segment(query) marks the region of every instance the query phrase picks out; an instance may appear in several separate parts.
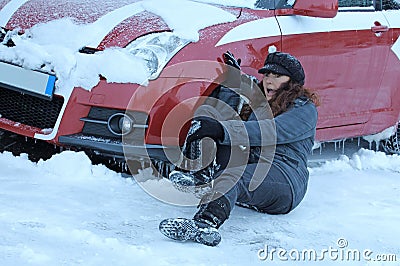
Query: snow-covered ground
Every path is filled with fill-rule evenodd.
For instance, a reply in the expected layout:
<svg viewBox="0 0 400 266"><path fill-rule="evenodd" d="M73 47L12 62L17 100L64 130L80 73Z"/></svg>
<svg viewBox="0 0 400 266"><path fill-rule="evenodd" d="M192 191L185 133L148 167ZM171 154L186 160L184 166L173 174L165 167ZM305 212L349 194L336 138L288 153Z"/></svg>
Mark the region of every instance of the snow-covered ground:
<svg viewBox="0 0 400 266"><path fill-rule="evenodd" d="M0 154L0 265L197 265L270 265L282 263L285 259L295 266L317 259L325 265L350 260L347 265L400 265L400 248L398 240L400 236L400 156L391 156L378 152L361 149L350 158L345 156L310 169L311 174L308 193L299 207L288 215L274 216L236 207L231 217L220 229L223 239L217 247L209 247L190 242L182 243L166 239L158 230L158 224L165 217L191 217L196 207L178 207L161 202L144 192L134 179L125 178L101 165L92 165L85 154L68 151L55 155L48 161L30 162L25 155L16 157L7 152ZM150 169L145 169L138 174L143 178L151 175ZM374 260L381 258L398 262L379 262ZM158 182L153 179L146 182Z"/></svg>
<svg viewBox="0 0 400 266"><path fill-rule="evenodd" d="M191 217L197 208L173 206L158 200L145 192L135 179L125 178L101 165L93 166L85 154L66 151L47 160L36 163L29 161L26 155L16 156L6 152L0 154L0 266L39 265L114 265L273 265L288 261L294 266L316 260L326 265L349 261L347 265L400 265L399 227L400 213L400 157L362 149L350 158L345 156L311 168L310 185L307 195L299 207L288 215L273 216L235 207L230 219L220 229L223 239L218 247L208 247L193 243L177 243L166 238L158 232L159 221L169 217ZM144 66L123 49L109 49L88 58L77 51L93 36L88 34L89 25L79 25L68 19L64 19L34 26L27 35L9 34L17 45L13 48L0 47L0 59L21 64L29 68L37 68L45 63L56 72L58 78L56 92L67 96L74 86L81 86L89 89L96 85L101 74L111 81L142 83L148 73L133 75L131 71L120 73L121 60L127 66ZM155 11L151 5L141 6L164 18L176 34L191 34L208 25L232 20L231 16L207 12L205 17L198 8L190 8L197 14L186 16L191 20L199 18L195 28L186 29L188 24L182 17L165 11L172 1L150 1L160 3ZM166 185L166 181L159 182L152 178L150 169L144 169L139 175L141 180L149 177L152 187ZM120 58L118 65L108 62L109 56ZM113 22L112 16L104 16L100 23ZM234 5L249 5L250 1L236 0ZM225 2L229 1L204 0L192 3L199 7L199 2ZM22 4L27 1L11 1L15 4ZM71 34L48 34L52 32L62 32ZM7 21L3 12L0 20ZM381 260L397 260L388 263Z"/></svg>

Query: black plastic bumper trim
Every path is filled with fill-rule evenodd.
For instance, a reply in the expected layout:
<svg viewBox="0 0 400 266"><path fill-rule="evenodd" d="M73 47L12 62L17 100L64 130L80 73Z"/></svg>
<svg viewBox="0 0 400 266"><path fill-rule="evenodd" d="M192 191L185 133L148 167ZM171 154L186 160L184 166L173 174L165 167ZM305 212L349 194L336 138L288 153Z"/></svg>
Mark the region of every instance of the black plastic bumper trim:
<svg viewBox="0 0 400 266"><path fill-rule="evenodd" d="M168 154L175 154L172 151L180 150L175 147L168 147L160 145L149 144L145 145L130 145L126 144L122 145L122 143L117 141L101 140L101 141L84 136L80 134L75 134L73 135L59 136L59 143L66 146L75 147L79 149L88 149L97 152L104 156L113 158L117 157L131 159L143 159L141 158L166 161L170 161L165 154L165 151L169 150ZM175 152L176 156L173 156L174 160L179 160L179 153Z"/></svg>

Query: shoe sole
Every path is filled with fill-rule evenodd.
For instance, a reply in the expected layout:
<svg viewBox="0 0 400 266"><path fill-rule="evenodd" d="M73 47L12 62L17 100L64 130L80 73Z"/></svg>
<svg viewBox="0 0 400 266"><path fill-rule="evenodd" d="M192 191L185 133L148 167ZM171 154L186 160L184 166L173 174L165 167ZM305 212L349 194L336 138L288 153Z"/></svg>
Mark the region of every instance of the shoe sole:
<svg viewBox="0 0 400 266"><path fill-rule="evenodd" d="M211 227L207 227L203 228L198 226L198 225L195 221L191 219L181 218L170 218L162 221L159 226L159 229L162 234L171 239L184 242L185 241L190 240L209 246L215 246L219 244L221 240L221 237L217 229Z"/></svg>
<svg viewBox="0 0 400 266"><path fill-rule="evenodd" d="M205 185L195 185L195 181L191 178L183 174L179 171L172 171L170 175L169 174L169 179L175 189L181 192L186 193L194 194L196 197L201 199L203 196L211 191L211 184Z"/></svg>
<svg viewBox="0 0 400 266"><path fill-rule="evenodd" d="M195 185L194 179L186 175L179 171L172 171L169 176L169 179L173 185L177 189L183 192L186 192L186 190L194 189Z"/></svg>

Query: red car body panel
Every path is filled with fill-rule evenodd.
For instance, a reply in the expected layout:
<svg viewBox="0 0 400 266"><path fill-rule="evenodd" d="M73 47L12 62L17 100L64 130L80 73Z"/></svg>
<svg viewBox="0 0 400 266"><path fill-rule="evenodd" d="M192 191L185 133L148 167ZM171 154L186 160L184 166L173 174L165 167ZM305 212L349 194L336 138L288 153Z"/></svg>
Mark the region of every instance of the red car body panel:
<svg viewBox="0 0 400 266"><path fill-rule="evenodd" d="M368 20L368 27L363 24L360 28L351 29L351 20L345 27L341 26L346 17L345 12L338 13L338 1L324 1L298 0L292 9L265 10L228 7L220 7L236 16L237 20L204 28L199 32L200 40L189 44L182 49L168 62L167 67L198 60L216 61L228 50L241 59L243 72L259 77L257 70L261 67L271 45L275 45L279 50L291 53L300 59L306 72L306 86L317 92L321 100L317 130L317 141L329 141L374 134L396 124L400 118L400 60L391 49L395 42L399 40L400 28L392 27L382 12L371 12L361 15ZM169 122L174 111L174 122L182 125L191 119L194 109L201 101L187 101L191 98L210 94L211 81L206 79L180 83L176 86L168 87L184 77L164 70L158 79L152 80L145 89L137 84L108 83L104 78L90 91L80 88L74 89L65 107L56 134L46 141L59 143L59 137L80 133L85 124L81 118L87 117L92 107L97 107L123 110L128 109L149 114L148 127L145 134L144 144L176 145L176 127L163 132L163 124ZM110 12L119 8L139 1L116 0L109 4L97 5L90 1L55 1L31 0L22 5L11 17L5 27L9 29L20 28L25 30L37 24L65 17L73 17L77 23L92 23ZM153 32L171 31L160 16L144 11L123 20L111 30L95 48L102 50L115 46L124 47L137 38ZM265 23L266 35L227 41L223 39L242 27L251 27L252 23ZM0 118L0 127L18 134L33 137L43 133L42 129L14 123L6 118ZM201 78L203 73L189 73L185 74L190 78ZM2 0L0 4L0 11L4 6L12 0ZM329 21L324 29L324 23L314 28L322 20ZM132 106L132 100L135 96L138 100ZM182 140L184 130L178 132ZM180 104L179 111L173 109Z"/></svg>
<svg viewBox="0 0 400 266"><path fill-rule="evenodd" d="M28 29L39 23L45 23L50 21L67 17L73 18L79 23L92 23L94 22L104 15L116 9L131 3L140 2L137 0L132 0L128 1L124 0L116 0L108 4L97 4L97 2L68 0L56 1L34 0L30 0L23 4L13 15L5 27L10 28L14 28L19 27L23 29ZM5 3L12 1L10 0Z"/></svg>

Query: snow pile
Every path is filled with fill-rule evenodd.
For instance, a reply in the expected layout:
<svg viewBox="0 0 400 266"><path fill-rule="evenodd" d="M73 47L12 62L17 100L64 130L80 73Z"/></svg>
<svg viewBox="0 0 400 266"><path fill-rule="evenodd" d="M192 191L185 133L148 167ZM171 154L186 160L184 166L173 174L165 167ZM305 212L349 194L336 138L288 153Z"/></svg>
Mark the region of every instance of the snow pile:
<svg viewBox="0 0 400 266"><path fill-rule="evenodd" d="M360 149L358 152L353 154L350 159L347 155L341 156L338 160L330 161L325 162L320 168L310 169L311 173L329 172L333 172L353 170L382 170L396 172L400 173L400 156L396 154L392 155L387 155L382 152L376 152L371 150L365 149Z"/></svg>
<svg viewBox="0 0 400 266"><path fill-rule="evenodd" d="M143 2L143 5L146 10L163 18L163 19L173 31L176 34L181 38L191 40L195 42L199 40L199 35L198 31L206 27L226 22L230 22L237 19L234 15L214 6L203 4L185 0L154 0L152 1L147 1Z"/></svg>
<svg viewBox="0 0 400 266"><path fill-rule="evenodd" d="M11 38L16 45L10 48L0 44L0 60L11 62L29 69L40 69L44 71L53 71L57 74L56 92L67 98L75 86L90 90L100 81L100 75L106 78L108 82L147 84L150 74L147 69L146 63L142 58L136 57L123 48L110 48L93 55L78 53L82 47L93 44L93 40L102 40L107 32L101 29L111 29L124 18L115 15L131 16L141 11L146 10L159 16L166 22L176 35L192 41L198 41L199 35L199 30L212 25L236 20L234 15L219 8L210 5L184 0L173 0L169 1L151 0L133 4L140 7L129 11L127 6L105 15L97 21L91 24L77 24L70 18L65 18L34 26L22 35L18 35L16 30L8 33L5 39L4 44ZM175 9L178 5L181 9Z"/></svg>
<svg viewBox="0 0 400 266"><path fill-rule="evenodd" d="M126 82L141 83L145 82L148 75L145 69L145 64L142 59L135 57L125 50L120 48L107 49L104 51L91 55L79 53L80 48L84 47L88 39L94 37L95 33L91 29L90 25L80 25L76 24L71 19L67 18L36 25L27 31L22 35L18 35L16 30L8 34L7 39L11 37L16 46L9 48L0 44L0 59L9 62L19 65L29 69L41 69L48 72L53 71L56 73L58 80L56 84L56 92L67 97L74 87L81 87L90 89L96 85L99 81L99 74L107 78L109 82Z"/></svg>
<svg viewBox="0 0 400 266"><path fill-rule="evenodd" d="M197 208L173 206L159 201L147 193L132 179L127 179L101 165L92 165L84 153L67 151L54 156L48 160L35 163L28 161L26 154L16 157L7 152L0 154L0 166L2 170L0 176L0 265L6 266L23 265L236 265L274 265L282 263L277 253L265 253L265 250L316 250L320 259L323 249L371 251L370 257L350 261L348 265L396 265L396 262L384 264L376 261L378 254L397 255L396 260L400 261L400 250L396 236L400 235L400 230L397 225L400 218L400 178L400 157L367 150L360 150L351 157L330 161L319 167L311 168L310 184L306 197L297 209L287 215L273 216L238 207L234 209L229 220L221 227L222 241L217 247L208 247L193 243L177 243L166 238L158 232L158 224L162 219L170 217L191 217ZM322 265L335 265L342 259L334 255L325 254ZM301 265L304 260L295 261L286 254L291 265ZM139 175L151 177L151 169L144 169ZM346 249L338 245L343 243L347 243Z"/></svg>

